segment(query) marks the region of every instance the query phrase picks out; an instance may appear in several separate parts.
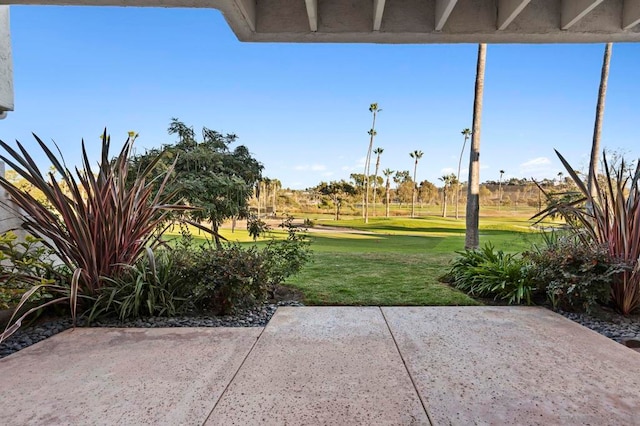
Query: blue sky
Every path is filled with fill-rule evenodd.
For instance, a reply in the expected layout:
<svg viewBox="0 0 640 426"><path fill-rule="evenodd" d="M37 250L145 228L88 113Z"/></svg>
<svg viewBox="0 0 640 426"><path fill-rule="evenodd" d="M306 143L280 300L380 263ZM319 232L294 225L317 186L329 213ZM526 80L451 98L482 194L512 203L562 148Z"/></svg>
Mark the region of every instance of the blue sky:
<svg viewBox="0 0 640 426"><path fill-rule="evenodd" d="M413 164L408 152L418 149L425 153L418 167L418 180L426 179L439 184L437 178L456 169L462 143L461 129L471 127L476 45L249 44L239 42L216 10L11 6L11 18L15 87L15 111L0 123L0 139L11 142L17 139L36 150L31 132L58 143L70 164L79 162L79 143L83 137L96 161L101 133L106 126L116 145L125 141L127 130L139 131L138 150L174 141L166 132L171 117L177 117L197 130L204 126L224 132L234 132L265 166L265 176L280 179L285 187L306 188L322 181L348 178L350 173L361 173L371 124L370 102L378 102L383 111L378 115L376 145L384 149L380 167L412 171ZM488 45L481 153L481 181L497 179L501 168L507 177L554 177L562 168L552 149L559 149L577 169L587 167L603 50L603 45ZM603 133L603 146L635 158L640 155L636 126L640 111L640 44L614 44Z"/></svg>

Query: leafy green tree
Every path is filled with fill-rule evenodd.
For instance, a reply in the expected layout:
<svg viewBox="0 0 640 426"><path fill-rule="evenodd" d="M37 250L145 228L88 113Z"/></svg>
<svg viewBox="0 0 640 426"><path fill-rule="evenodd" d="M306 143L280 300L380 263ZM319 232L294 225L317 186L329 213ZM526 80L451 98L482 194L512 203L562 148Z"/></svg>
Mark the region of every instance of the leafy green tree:
<svg viewBox="0 0 640 426"><path fill-rule="evenodd" d="M356 194L356 190L354 186L348 182L343 180L339 181L333 181L328 183L322 182L314 189L323 195L330 197L330 198L333 203L335 208L335 216L336 220L339 220L342 203L347 197L352 196Z"/></svg>
<svg viewBox="0 0 640 426"><path fill-rule="evenodd" d="M219 228L224 221L233 217L248 217L248 202L253 193L254 187L260 180L263 167L250 153L245 146L239 145L233 149L229 147L238 140L235 134L223 134L205 127L202 131L202 141L195 140L195 131L174 117L168 129L169 134L178 136L178 140L175 144L163 146L160 150L154 149L133 158L131 165L138 170L142 170L155 159L160 152L166 152L157 172L165 171L174 160L175 166L169 189L176 191L189 205L199 208L186 213L195 221L210 221L216 245L221 248Z"/></svg>
<svg viewBox="0 0 640 426"><path fill-rule="evenodd" d="M396 184L396 197L400 204L405 203L409 203L412 197L413 189L415 185L408 170L403 171L397 171L393 179Z"/></svg>
<svg viewBox="0 0 640 426"><path fill-rule="evenodd" d="M438 198L438 190L436 186L432 183L427 180L425 180L420 183L418 191L418 197L420 201L424 203L431 204Z"/></svg>
<svg viewBox="0 0 640 426"><path fill-rule="evenodd" d="M362 195L363 199L363 204L364 202L365 178L365 174L355 173L351 173L350 175L350 179L354 182L354 186L356 190L357 194L358 194Z"/></svg>

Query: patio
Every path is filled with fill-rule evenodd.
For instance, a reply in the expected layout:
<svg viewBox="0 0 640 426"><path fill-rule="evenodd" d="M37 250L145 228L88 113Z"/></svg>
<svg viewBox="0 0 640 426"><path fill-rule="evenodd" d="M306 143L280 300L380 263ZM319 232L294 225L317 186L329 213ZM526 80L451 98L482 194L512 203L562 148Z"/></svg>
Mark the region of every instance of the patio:
<svg viewBox="0 0 640 426"><path fill-rule="evenodd" d="M67 331L1 360L0 372L3 382L0 398L4 403L0 418L2 424L435 424L637 424L640 406L640 354L545 309L519 307L281 307L266 328L83 329Z"/></svg>

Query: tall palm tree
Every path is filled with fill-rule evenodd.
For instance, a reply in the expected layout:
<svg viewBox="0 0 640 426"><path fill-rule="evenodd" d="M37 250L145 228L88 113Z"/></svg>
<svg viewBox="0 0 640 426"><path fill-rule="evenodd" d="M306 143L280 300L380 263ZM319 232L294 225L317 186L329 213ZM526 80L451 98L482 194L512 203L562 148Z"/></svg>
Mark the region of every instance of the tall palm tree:
<svg viewBox="0 0 640 426"><path fill-rule="evenodd" d="M500 171L499 169L499 210L501 210L502 200L502 191L501 187L503 175L504 175L505 171L501 169Z"/></svg>
<svg viewBox="0 0 640 426"><path fill-rule="evenodd" d="M453 174L449 174L443 176L439 178L443 183L443 208L442 217L445 218L447 217L447 201L448 189L457 184L457 177Z"/></svg>
<svg viewBox="0 0 640 426"><path fill-rule="evenodd" d="M486 44L482 43L478 45L478 47L473 113L472 136L471 140L469 174L467 193L466 226L465 249L477 249L479 246L479 202L480 178L479 173L480 167L479 160L480 148L481 120L485 75L486 53Z"/></svg>
<svg viewBox="0 0 640 426"><path fill-rule="evenodd" d="M415 150L408 155L415 160L414 165L413 184L412 199L411 218L415 218L415 211L416 191L417 187L416 182L417 167L419 159L421 159L423 155L423 152L419 150Z"/></svg>
<svg viewBox="0 0 640 426"><path fill-rule="evenodd" d="M272 179L271 181L273 200L272 212L274 217L276 216L277 208L277 202L278 190L282 187L281 183L279 179Z"/></svg>
<svg viewBox="0 0 640 426"><path fill-rule="evenodd" d="M385 189L386 189L385 195L386 197L386 216L388 219L389 215L390 191L390 178L391 176L395 171L388 168L383 171L383 173L386 177L386 185Z"/></svg>
<svg viewBox="0 0 640 426"><path fill-rule="evenodd" d="M264 214L267 215L267 210L269 199L269 191L271 187L271 183L272 181L271 179L267 177L263 177L261 181L262 187L262 189L264 196L262 197L264 201Z"/></svg>
<svg viewBox="0 0 640 426"><path fill-rule="evenodd" d="M375 217L376 213L376 200L377 186L378 181L377 181L380 162L380 157L384 150L384 149L379 147L372 151L377 157L374 176L373 197L373 214Z"/></svg>
<svg viewBox="0 0 640 426"><path fill-rule="evenodd" d="M456 179L458 183L456 189L456 209L455 218L459 220L459 206L460 184L460 177L461 165L464 151L468 140L471 134L471 130L469 128L465 128L461 133L464 137L463 144L459 161Z"/></svg>
<svg viewBox="0 0 640 426"><path fill-rule="evenodd" d="M373 145L374 137L378 134L375 130L375 125L377 113L381 111L378 107L378 103L371 103L369 109L372 114L372 126L368 133L370 136L370 140L366 158L365 161L364 175L365 183L365 191L363 195L363 217L366 223L368 223L368 211L369 189L369 185L370 163Z"/></svg>
<svg viewBox="0 0 640 426"><path fill-rule="evenodd" d="M607 43L605 46L597 104L596 111L592 144L590 158L588 177L588 189L589 193L596 197L596 187L595 182L597 181L598 163L600 148L602 125L604 114L605 102L608 80L611 56L612 48L612 43Z"/></svg>

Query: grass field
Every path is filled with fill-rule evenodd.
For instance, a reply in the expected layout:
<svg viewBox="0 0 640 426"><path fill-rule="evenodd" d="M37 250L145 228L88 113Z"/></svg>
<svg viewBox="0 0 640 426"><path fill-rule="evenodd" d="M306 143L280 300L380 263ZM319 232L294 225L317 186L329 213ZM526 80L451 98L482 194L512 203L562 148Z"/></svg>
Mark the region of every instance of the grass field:
<svg viewBox="0 0 640 426"><path fill-rule="evenodd" d="M464 249L464 219L458 220L434 216L413 219L407 218L371 218L367 225L361 218L356 218L334 221L325 216L315 217L316 227L309 234L314 254L312 263L308 264L300 274L288 280L286 284L304 293L304 303L312 305L471 305L478 303L461 292L437 281L447 271L456 251ZM494 215L482 218L480 224L481 245L490 241L496 248L511 252L525 250L541 238L531 227L527 215ZM223 229L222 234L231 241L237 241L243 244L254 244L245 229L238 229L233 233L228 229ZM275 231L273 235L283 237L284 233Z"/></svg>
<svg viewBox="0 0 640 426"><path fill-rule="evenodd" d="M477 304L474 300L442 283L437 279L447 272L451 260L456 256L455 252L464 249L464 221L434 217L416 219L400 218L372 218L367 225L360 219L319 222L331 229L310 234L315 261L306 267L300 274L289 280L288 284L302 291L307 304L332 305L466 305ZM482 221L480 233L482 244L490 242L495 246L506 251L527 250L540 236L531 230L527 221L521 218L490 218ZM346 228L366 232L366 234L340 232L334 228Z"/></svg>

